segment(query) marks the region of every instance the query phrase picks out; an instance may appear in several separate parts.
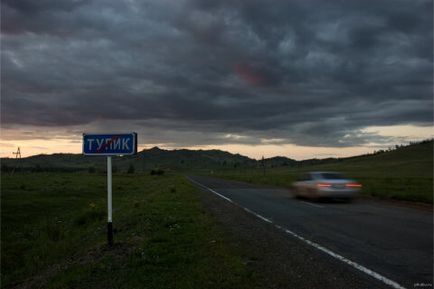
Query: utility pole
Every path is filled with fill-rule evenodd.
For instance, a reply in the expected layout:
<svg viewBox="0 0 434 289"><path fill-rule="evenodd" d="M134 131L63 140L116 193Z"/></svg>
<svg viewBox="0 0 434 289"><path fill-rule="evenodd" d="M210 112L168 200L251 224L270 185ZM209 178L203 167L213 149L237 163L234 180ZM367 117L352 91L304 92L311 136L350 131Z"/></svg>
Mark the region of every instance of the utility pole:
<svg viewBox="0 0 434 289"><path fill-rule="evenodd" d="M263 174L265 177L265 168L266 170L265 165L265 161L264 156L262 156L262 160Z"/></svg>
<svg viewBox="0 0 434 289"><path fill-rule="evenodd" d="M12 170L11 174L12 176L18 166L20 164L18 160L21 160L21 156L20 147L18 147L17 152L13 152L13 153L15 156L16 164Z"/></svg>

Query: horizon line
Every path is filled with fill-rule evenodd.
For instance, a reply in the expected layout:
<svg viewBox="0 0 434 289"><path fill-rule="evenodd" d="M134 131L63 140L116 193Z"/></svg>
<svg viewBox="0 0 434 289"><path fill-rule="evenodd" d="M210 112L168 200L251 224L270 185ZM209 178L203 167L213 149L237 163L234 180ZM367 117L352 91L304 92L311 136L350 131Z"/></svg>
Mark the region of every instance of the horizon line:
<svg viewBox="0 0 434 289"><path fill-rule="evenodd" d="M289 157L281 155L277 155L269 157L263 158L264 160L280 157L286 158L290 160L299 161L313 160L336 159L344 159L363 156L372 155L378 153L392 151L402 147L405 147L432 141L434 141L434 138L428 138L423 140L417 141L411 141L407 143L403 144L397 144L390 146L386 149L382 149L376 150L370 153L365 153L342 157L335 156L331 156L322 158L318 157L302 159L296 159ZM154 146L150 148L144 148L136 153L136 154L154 149L158 149L164 151L176 151L180 150L197 151L219 151L228 153L232 155L238 155L257 161L261 161L262 158L254 158L244 155L240 153L234 153L221 149L200 149L178 148L162 148L158 146ZM54 152L52 153L43 153L26 156L20 159L25 159L37 156L67 155L83 155L83 153ZM11 157L0 157L0 159L15 159L17 158Z"/></svg>

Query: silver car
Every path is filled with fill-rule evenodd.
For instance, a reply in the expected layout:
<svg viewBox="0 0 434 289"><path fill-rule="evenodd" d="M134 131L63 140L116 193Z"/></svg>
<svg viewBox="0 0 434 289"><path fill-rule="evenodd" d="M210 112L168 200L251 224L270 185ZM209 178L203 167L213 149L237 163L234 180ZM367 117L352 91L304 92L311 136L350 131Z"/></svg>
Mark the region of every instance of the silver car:
<svg viewBox="0 0 434 289"><path fill-rule="evenodd" d="M340 198L350 200L356 196L362 186L361 184L353 180L350 180L340 173L334 172L309 172L304 175L297 181L293 185L293 190L295 197L303 197L315 199L326 198Z"/></svg>

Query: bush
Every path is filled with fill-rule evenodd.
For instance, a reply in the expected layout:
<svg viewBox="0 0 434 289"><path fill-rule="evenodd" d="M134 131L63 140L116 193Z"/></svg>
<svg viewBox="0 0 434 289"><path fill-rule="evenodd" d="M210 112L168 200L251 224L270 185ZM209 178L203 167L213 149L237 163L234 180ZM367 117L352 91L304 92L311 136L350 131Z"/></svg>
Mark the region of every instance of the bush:
<svg viewBox="0 0 434 289"><path fill-rule="evenodd" d="M74 219L74 224L80 226L85 225L98 220L102 220L106 214L104 210L100 207L95 205L96 204L91 203L90 205L89 203L89 208L84 211Z"/></svg>
<svg viewBox="0 0 434 289"><path fill-rule="evenodd" d="M10 167L4 164L1 164L1 171L4 172L10 172L12 171L12 167Z"/></svg>
<svg viewBox="0 0 434 289"><path fill-rule="evenodd" d="M131 164L130 165L127 172L129 174L134 174L135 170L134 166Z"/></svg>
<svg viewBox="0 0 434 289"><path fill-rule="evenodd" d="M150 175L162 175L164 174L164 170L160 169L153 169L150 171Z"/></svg>

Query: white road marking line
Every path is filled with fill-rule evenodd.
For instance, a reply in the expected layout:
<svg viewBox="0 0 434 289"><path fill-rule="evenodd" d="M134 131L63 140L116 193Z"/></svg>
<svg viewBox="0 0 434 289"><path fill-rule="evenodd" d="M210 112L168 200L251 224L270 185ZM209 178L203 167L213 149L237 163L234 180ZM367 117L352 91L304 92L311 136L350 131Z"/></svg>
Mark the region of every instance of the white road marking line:
<svg viewBox="0 0 434 289"><path fill-rule="evenodd" d="M300 201L304 203L315 207L324 208L324 206L319 205L304 201Z"/></svg>
<svg viewBox="0 0 434 289"><path fill-rule="evenodd" d="M240 205L236 203L230 199L209 188L204 185L197 182L188 177L187 177L190 181L200 186L224 199L241 208L257 217L262 220L272 224L278 229L283 231L288 234L323 252L333 257L374 278L396 289L407 289L396 282L389 279L383 276L376 272L369 269L334 252L322 246L299 235L279 225L275 224L270 220L258 214L251 210Z"/></svg>
<svg viewBox="0 0 434 289"><path fill-rule="evenodd" d="M404 289L406 288L397 283L383 276L376 272L369 269L334 252L324 247L301 236L285 228L275 224L275 227L299 239L321 251L359 270L390 286L394 288L400 289Z"/></svg>
<svg viewBox="0 0 434 289"><path fill-rule="evenodd" d="M266 222L273 224L273 222L269 219L262 216L247 208L243 207L240 206L242 208L246 211L252 214ZM238 207L239 205L235 203L233 204L236 204Z"/></svg>
<svg viewBox="0 0 434 289"><path fill-rule="evenodd" d="M209 188L199 183L188 177L187 177L190 181L208 190L222 198L230 202L231 203L236 204L229 198L224 196Z"/></svg>

